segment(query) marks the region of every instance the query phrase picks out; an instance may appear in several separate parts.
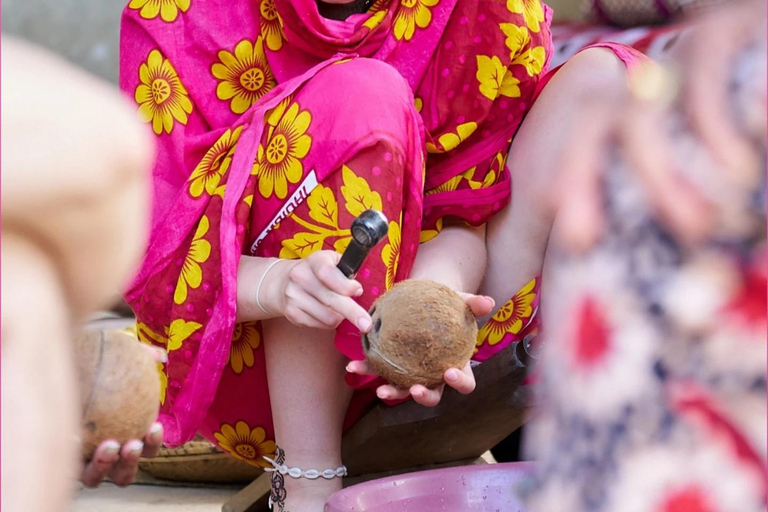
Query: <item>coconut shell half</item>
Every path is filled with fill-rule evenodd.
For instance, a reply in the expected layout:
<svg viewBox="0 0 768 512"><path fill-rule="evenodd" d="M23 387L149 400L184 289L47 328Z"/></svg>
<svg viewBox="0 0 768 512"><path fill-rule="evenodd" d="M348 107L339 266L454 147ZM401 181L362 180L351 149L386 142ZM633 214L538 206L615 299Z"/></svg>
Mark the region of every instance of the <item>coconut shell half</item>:
<svg viewBox="0 0 768 512"><path fill-rule="evenodd" d="M80 333L76 338L75 349L82 414L81 431L82 453L85 460L90 460L97 446L105 440L113 439L122 444L134 439L143 439L158 415L160 402L160 383L157 365L149 351L133 336L119 331L91 330Z"/></svg>
<svg viewBox="0 0 768 512"><path fill-rule="evenodd" d="M478 330L475 317L462 298L448 287L429 280L407 280L396 285L376 301L370 312L373 322L372 331L362 337L363 347L370 367L397 388L406 389L418 383L432 389L444 382L443 375L448 368L462 368L469 362L474 350Z"/></svg>

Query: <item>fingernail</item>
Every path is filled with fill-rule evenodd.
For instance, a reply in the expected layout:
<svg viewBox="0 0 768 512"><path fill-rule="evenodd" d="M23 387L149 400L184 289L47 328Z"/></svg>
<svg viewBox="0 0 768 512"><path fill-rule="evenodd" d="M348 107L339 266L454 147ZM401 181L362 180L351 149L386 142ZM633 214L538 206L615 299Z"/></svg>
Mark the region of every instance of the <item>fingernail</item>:
<svg viewBox="0 0 768 512"><path fill-rule="evenodd" d="M151 427L150 432L150 434L157 434L163 429L162 424L158 423L156 423Z"/></svg>
<svg viewBox="0 0 768 512"><path fill-rule="evenodd" d="M366 318L360 318L357 323L357 324L359 328L362 332L368 332L371 326L371 321Z"/></svg>
<svg viewBox="0 0 768 512"><path fill-rule="evenodd" d="M120 449L120 444L114 441L107 441L109 442L105 443L104 452L107 455L114 455L118 453Z"/></svg>
<svg viewBox="0 0 768 512"><path fill-rule="evenodd" d="M144 443L140 441L133 441L127 446L129 446L129 450L131 454L135 454L140 452L142 451L144 447Z"/></svg>
<svg viewBox="0 0 768 512"><path fill-rule="evenodd" d="M168 361L168 355L166 351L161 349L159 349L160 357L160 362L163 363L167 363Z"/></svg>
<svg viewBox="0 0 768 512"><path fill-rule="evenodd" d="M390 394L384 391L377 391L377 396L381 399L385 400L390 398Z"/></svg>
<svg viewBox="0 0 768 512"><path fill-rule="evenodd" d="M459 380L459 376L457 371L455 370L451 369L447 371L446 370L445 379L450 382L455 382Z"/></svg>
<svg viewBox="0 0 768 512"><path fill-rule="evenodd" d="M364 292L365 291L361 288L356 292L355 296L358 297L362 296Z"/></svg>
<svg viewBox="0 0 768 512"><path fill-rule="evenodd" d="M350 373L352 372L351 367L351 363L348 363L345 368L346 372Z"/></svg>

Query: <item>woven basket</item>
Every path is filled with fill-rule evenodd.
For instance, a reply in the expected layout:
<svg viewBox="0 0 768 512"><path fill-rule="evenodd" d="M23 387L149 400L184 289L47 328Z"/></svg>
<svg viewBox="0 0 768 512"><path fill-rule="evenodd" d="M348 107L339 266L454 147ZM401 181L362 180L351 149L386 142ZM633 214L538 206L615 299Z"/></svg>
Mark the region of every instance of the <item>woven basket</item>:
<svg viewBox="0 0 768 512"><path fill-rule="evenodd" d="M202 438L196 439L176 449L163 448L157 457L141 460L139 466L142 472L156 479L176 482L195 483L228 484L246 484L251 482L263 473L262 469L236 459Z"/></svg>

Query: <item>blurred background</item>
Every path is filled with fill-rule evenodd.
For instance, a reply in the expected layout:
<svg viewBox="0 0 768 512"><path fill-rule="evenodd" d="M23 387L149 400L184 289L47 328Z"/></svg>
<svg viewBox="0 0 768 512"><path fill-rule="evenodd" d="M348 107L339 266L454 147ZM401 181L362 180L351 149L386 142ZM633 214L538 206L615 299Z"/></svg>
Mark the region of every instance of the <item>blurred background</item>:
<svg viewBox="0 0 768 512"><path fill-rule="evenodd" d="M2 31L4 35L10 35L37 43L63 56L91 72L115 84L118 76L118 48L120 15L128 0L2 0Z"/></svg>

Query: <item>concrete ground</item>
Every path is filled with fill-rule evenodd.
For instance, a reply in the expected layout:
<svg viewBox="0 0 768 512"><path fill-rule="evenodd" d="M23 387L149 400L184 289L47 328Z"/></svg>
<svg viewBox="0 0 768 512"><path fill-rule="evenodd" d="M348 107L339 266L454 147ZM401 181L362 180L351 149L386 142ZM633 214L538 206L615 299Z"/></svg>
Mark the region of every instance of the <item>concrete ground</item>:
<svg viewBox="0 0 768 512"><path fill-rule="evenodd" d="M151 486L145 485L136 485L125 488L119 488L111 484L105 484L96 489L80 489L69 512L146 512L150 510L154 512L220 512L223 504L238 491L231 489L217 489Z"/></svg>
<svg viewBox="0 0 768 512"><path fill-rule="evenodd" d="M104 484L96 489L87 489L81 486L71 507L69 512L220 512L223 504L238 492L238 488L206 488L172 487L145 485L134 485L127 488L120 488L111 484ZM488 465L496 463L491 453L487 452L482 457Z"/></svg>

